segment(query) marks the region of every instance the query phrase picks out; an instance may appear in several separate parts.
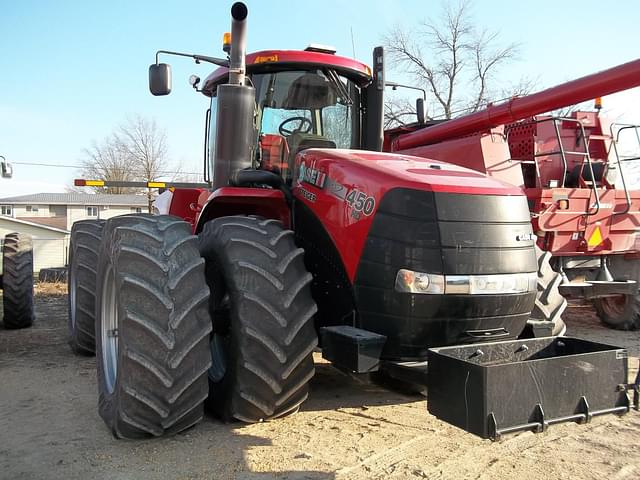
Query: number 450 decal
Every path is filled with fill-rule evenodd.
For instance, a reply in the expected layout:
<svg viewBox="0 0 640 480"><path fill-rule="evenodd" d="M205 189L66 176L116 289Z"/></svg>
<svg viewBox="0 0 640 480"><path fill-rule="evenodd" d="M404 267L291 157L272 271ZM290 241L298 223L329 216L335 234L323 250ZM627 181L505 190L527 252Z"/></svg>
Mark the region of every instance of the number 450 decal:
<svg viewBox="0 0 640 480"><path fill-rule="evenodd" d="M357 212L361 212L368 216L372 214L375 208L375 199L371 196L369 196L365 193L361 191L355 190L351 190L348 194L345 199L348 204Z"/></svg>

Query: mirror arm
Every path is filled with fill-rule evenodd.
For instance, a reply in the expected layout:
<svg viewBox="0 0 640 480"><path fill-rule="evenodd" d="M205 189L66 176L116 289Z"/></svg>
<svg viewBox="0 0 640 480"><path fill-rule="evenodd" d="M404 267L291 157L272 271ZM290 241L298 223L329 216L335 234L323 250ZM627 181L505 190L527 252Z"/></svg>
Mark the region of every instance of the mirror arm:
<svg viewBox="0 0 640 480"><path fill-rule="evenodd" d="M162 50L156 51L156 64L159 64L159 55L163 54L186 57L194 59L196 63L204 62L213 64L224 67L228 67L230 62L226 59L224 59L195 54L190 54L178 52Z"/></svg>
<svg viewBox="0 0 640 480"><path fill-rule="evenodd" d="M392 87L394 90L399 87L401 88L405 88L409 89L418 90L422 92L424 101L428 100L427 99L427 94L425 89L418 87L410 85L402 84L394 82L389 81L385 81L385 86Z"/></svg>

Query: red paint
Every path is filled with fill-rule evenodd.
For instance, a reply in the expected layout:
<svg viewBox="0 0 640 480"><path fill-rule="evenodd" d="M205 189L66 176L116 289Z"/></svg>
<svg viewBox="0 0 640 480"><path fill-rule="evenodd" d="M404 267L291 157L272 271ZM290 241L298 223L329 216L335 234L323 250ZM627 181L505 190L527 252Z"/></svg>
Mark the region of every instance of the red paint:
<svg viewBox="0 0 640 480"><path fill-rule="evenodd" d="M340 253L348 276L353 281L363 248L376 210L384 194L394 188L406 188L438 192L446 192L476 195L522 195L522 191L518 188L461 167L407 155L345 150L321 149L308 149L296 156L293 187L294 196L312 210L321 221ZM353 189L375 198L375 208L369 216L361 213L358 219L352 215L353 209L344 199ZM300 180L300 164L326 175L322 188ZM332 193L331 181L344 185L344 190L338 194Z"/></svg>
<svg viewBox="0 0 640 480"><path fill-rule="evenodd" d="M198 200L202 192L208 192L204 189L174 189L170 207L169 214L179 217L190 223L195 229L196 220L200 211Z"/></svg>
<svg viewBox="0 0 640 480"><path fill-rule="evenodd" d="M282 192L278 190L254 188L234 187L222 187L206 196L202 195L199 199L201 210L193 233L198 233L207 221L224 216L239 215L255 215L280 220L286 229L291 227L290 211Z"/></svg>

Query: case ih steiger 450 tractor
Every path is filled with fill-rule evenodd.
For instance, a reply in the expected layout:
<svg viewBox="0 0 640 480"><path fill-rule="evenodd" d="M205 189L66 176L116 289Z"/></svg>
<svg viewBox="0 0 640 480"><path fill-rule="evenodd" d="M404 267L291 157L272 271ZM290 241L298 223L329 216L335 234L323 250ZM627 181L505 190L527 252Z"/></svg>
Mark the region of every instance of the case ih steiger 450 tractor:
<svg viewBox="0 0 640 480"><path fill-rule="evenodd" d="M400 154L382 153L383 71L382 49L374 51L374 69L316 46L303 51L266 51L245 55L246 6L238 2L230 9L233 17L228 59L161 51L219 65L202 84L192 82L210 101L204 185L174 185L166 215L126 215L105 221L80 221L73 227L69 283L71 340L77 349L97 355L100 414L116 437L137 438L179 432L200 420L205 402L221 419L259 422L294 412L306 398L314 371L313 352L317 347L337 367L355 374L386 368L388 372L422 372L429 356L429 409L437 415L481 435L497 438L504 431L526 428L544 429L550 420L589 420L593 414L628 411L627 383L624 350L566 338L517 339L525 329L537 296L538 267L526 197L521 189L456 165ZM516 367L531 372L505 402L494 390L486 391L475 375L500 362L508 370L491 369L513 389ZM151 92L156 96L171 93L170 67L156 58L149 71ZM577 368L569 383L552 376L589 361L593 369ZM560 384L564 401L544 402ZM466 394L457 393L460 375L467 375ZM557 293L547 292L541 302L553 302ZM465 413L464 398L477 399ZM428 349L450 345L456 351ZM461 373L467 363L473 371Z"/></svg>
<svg viewBox="0 0 640 480"><path fill-rule="evenodd" d="M640 149L639 126L614 124L599 114L600 100L596 101L596 111L575 111L567 118L541 114L640 85L640 59L629 63L527 96L517 98L450 121L402 127L386 132L385 150L437 159L470 168L522 188L527 197L538 247L548 256L553 255L553 265L562 275L561 293L568 297L579 297L592 300L602 321L613 328L624 329L640 328L640 299L638 292L640 277L640 190L637 173L633 173ZM625 138L636 143L635 154L624 156L618 142ZM627 178L631 172L636 179Z"/></svg>

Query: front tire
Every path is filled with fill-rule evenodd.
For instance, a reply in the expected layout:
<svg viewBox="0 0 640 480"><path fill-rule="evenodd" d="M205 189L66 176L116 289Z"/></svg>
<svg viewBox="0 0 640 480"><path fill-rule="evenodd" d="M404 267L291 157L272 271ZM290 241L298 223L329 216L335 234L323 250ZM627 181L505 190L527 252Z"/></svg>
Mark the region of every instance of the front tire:
<svg viewBox="0 0 640 480"><path fill-rule="evenodd" d="M308 383L315 373L313 351L318 343L313 321L317 308L310 291L311 274L305 269L302 249L295 247L293 232L283 229L282 224L276 220L237 216L218 218L207 223L199 236L200 250L206 261L206 276L211 292L210 307L214 328L211 342L212 366L209 372L210 396L207 405L226 422L235 419L250 423L271 419L296 411L308 395Z"/></svg>
<svg viewBox="0 0 640 480"><path fill-rule="evenodd" d="M8 329L17 329L31 327L35 318L33 288L33 249L31 236L15 232L6 235L4 239L3 254L3 288L4 326Z"/></svg>
<svg viewBox="0 0 640 480"><path fill-rule="evenodd" d="M203 404L208 392L206 373L210 366L209 341L211 322L207 309L209 292L204 275L204 262L199 255L196 236L192 236L189 224L171 216L127 215L107 220L100 248L98 271L96 321L99 400L99 413L115 436L121 438L140 438L177 433L197 423L203 417Z"/></svg>
<svg viewBox="0 0 640 480"><path fill-rule="evenodd" d="M69 314L68 323L70 348L77 354L90 355L95 355L95 316L96 294L96 271L99 257L98 253L104 225L104 220L82 220L74 223L71 230L68 281L68 306Z"/></svg>
<svg viewBox="0 0 640 480"><path fill-rule="evenodd" d="M564 335L566 331L566 325L561 317L567 306L567 300L560 294L558 286L562 283L562 278L561 274L553 270L550 263L552 253L542 250L536 245L535 247L538 263L537 293L534 308L527 323L527 336L539 337L540 336L553 336Z"/></svg>

